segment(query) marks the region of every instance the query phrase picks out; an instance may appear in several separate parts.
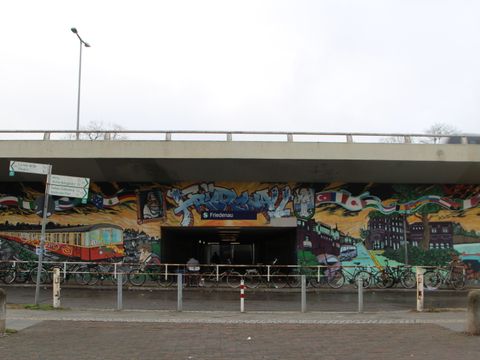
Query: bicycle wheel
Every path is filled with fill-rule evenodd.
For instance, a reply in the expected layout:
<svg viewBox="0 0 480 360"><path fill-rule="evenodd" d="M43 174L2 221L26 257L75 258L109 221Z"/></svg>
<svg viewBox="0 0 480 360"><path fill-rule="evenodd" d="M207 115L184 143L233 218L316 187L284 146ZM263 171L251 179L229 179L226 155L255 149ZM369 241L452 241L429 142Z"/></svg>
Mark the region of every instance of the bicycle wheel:
<svg viewBox="0 0 480 360"><path fill-rule="evenodd" d="M2 275L2 279L5 284L10 284L14 282L16 278L16 271L13 269L6 269L8 270L3 270L5 271Z"/></svg>
<svg viewBox="0 0 480 360"><path fill-rule="evenodd" d="M240 282L242 278L242 275L239 273L235 271L231 271L233 272L228 273L227 278L227 284L232 288L237 288L240 286Z"/></svg>
<svg viewBox="0 0 480 360"><path fill-rule="evenodd" d="M28 281L30 272L32 268L27 265L28 264L22 263L18 265L16 269L16 277L15 281L18 283L24 283Z"/></svg>
<svg viewBox="0 0 480 360"><path fill-rule="evenodd" d="M139 269L132 269L128 274L128 279L131 284L135 286L141 286L145 283L146 279L146 274L144 273Z"/></svg>
<svg viewBox="0 0 480 360"><path fill-rule="evenodd" d="M162 287L169 287L173 284L174 280L174 278L173 276L168 274L166 276L165 273L161 273L157 276L156 280L158 284Z"/></svg>
<svg viewBox="0 0 480 360"><path fill-rule="evenodd" d="M40 284L43 284L47 282L49 278L49 276L48 272L44 269L42 267L40 274ZM36 284L37 282L37 278L38 270L39 269L35 268L31 270L29 276L31 281Z"/></svg>
<svg viewBox="0 0 480 360"><path fill-rule="evenodd" d="M297 273L289 274L287 280L289 287L293 288L297 288L301 287L301 275Z"/></svg>
<svg viewBox="0 0 480 360"><path fill-rule="evenodd" d="M287 275L277 271L275 271L270 277L270 282L273 288L279 289L280 288L285 288L288 284L288 279Z"/></svg>
<svg viewBox="0 0 480 360"><path fill-rule="evenodd" d="M394 277L389 272L383 271L381 271L376 274L374 279L375 281L375 285L379 288L388 288L392 287L395 281Z"/></svg>
<svg viewBox="0 0 480 360"><path fill-rule="evenodd" d="M353 280L354 283L352 284L356 287L358 287L358 279L361 279L363 288L367 288L370 286L372 277L372 274L364 270L360 270L362 271L357 272L354 277Z"/></svg>
<svg viewBox="0 0 480 360"><path fill-rule="evenodd" d="M465 276L464 278L463 274L451 274L450 277L449 283L451 284L452 288L456 290L460 290L464 288L465 286Z"/></svg>
<svg viewBox="0 0 480 360"><path fill-rule="evenodd" d="M434 271L430 270L432 271L426 271L423 276L424 280L424 287L425 287L429 289L436 289L441 283L441 278L438 272Z"/></svg>
<svg viewBox="0 0 480 360"><path fill-rule="evenodd" d="M340 271L335 271L327 275L327 283L330 287L335 289L340 288L345 284L345 278L344 274Z"/></svg>
<svg viewBox="0 0 480 360"><path fill-rule="evenodd" d="M122 285L126 285L129 280L129 273L127 272L123 272L123 271L121 272L122 276ZM112 284L118 285L119 279L119 272L117 272L117 276L115 277L113 274L109 276L111 276L111 281L114 283Z"/></svg>
<svg viewBox="0 0 480 360"><path fill-rule="evenodd" d="M95 285L100 281L98 280L103 280L104 276L101 270L97 267L92 267L94 268L89 268L89 274L90 274L89 278L88 285Z"/></svg>
<svg viewBox="0 0 480 360"><path fill-rule="evenodd" d="M211 271L213 272L206 273L202 275L202 276L204 283L204 287L210 288L218 285L217 280L216 271ZM220 279L220 275L219 273L219 277Z"/></svg>
<svg viewBox="0 0 480 360"><path fill-rule="evenodd" d="M91 282L92 275L87 266L81 266L75 270L74 277L76 283L80 285L87 285Z"/></svg>
<svg viewBox="0 0 480 360"><path fill-rule="evenodd" d="M308 288L308 284L309 285L315 288L319 288L323 281L321 276L319 279L318 274L314 275L313 274L309 276L308 275L306 280Z"/></svg>
<svg viewBox="0 0 480 360"><path fill-rule="evenodd" d="M259 285L261 280L260 275L257 271L251 271L253 272L248 272L243 276L245 286L247 286L247 288L257 288Z"/></svg>
<svg viewBox="0 0 480 360"><path fill-rule="evenodd" d="M414 272L410 270L407 270L403 272L400 278L400 282L404 288L409 288L407 289L414 288L416 285L416 277Z"/></svg>

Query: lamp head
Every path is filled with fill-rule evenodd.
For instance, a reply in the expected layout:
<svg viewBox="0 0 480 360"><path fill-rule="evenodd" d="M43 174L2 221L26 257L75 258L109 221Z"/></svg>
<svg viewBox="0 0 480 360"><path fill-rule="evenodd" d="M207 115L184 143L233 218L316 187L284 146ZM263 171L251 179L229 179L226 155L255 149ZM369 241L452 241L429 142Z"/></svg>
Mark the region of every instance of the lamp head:
<svg viewBox="0 0 480 360"><path fill-rule="evenodd" d="M83 42L86 48L87 47L88 49L88 47L92 47L88 44L89 43Z"/></svg>
<svg viewBox="0 0 480 360"><path fill-rule="evenodd" d="M77 30L74 26L72 29L71 27L71 31L75 34L77 34Z"/></svg>

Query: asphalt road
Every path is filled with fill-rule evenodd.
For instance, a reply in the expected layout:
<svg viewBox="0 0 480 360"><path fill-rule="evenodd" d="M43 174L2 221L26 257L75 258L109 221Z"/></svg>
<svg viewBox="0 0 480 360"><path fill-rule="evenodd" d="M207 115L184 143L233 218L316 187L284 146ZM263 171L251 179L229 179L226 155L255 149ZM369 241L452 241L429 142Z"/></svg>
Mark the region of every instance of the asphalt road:
<svg viewBox="0 0 480 360"><path fill-rule="evenodd" d="M183 310L188 311L238 311L240 306L240 290L220 289L186 288L183 292ZM301 311L301 295L299 289L260 289L250 290L246 289L245 307L246 311ZM66 308L91 309L112 309L117 307L117 293L115 288L74 288L64 287L61 291L61 306ZM177 288L161 289L123 288L123 309L165 310L175 310L177 306ZM330 311L341 312L356 311L358 307L358 297L356 289L324 289L308 290L307 295L307 311ZM416 308L416 291L400 289L374 290L364 290L364 311L412 310ZM448 308L466 308L467 290L463 291L435 290L437 291L425 291L425 308L441 309ZM2 287L7 291L7 304L32 304L34 300L35 287L31 284L26 286L6 286ZM40 303L52 304L52 287L41 287Z"/></svg>

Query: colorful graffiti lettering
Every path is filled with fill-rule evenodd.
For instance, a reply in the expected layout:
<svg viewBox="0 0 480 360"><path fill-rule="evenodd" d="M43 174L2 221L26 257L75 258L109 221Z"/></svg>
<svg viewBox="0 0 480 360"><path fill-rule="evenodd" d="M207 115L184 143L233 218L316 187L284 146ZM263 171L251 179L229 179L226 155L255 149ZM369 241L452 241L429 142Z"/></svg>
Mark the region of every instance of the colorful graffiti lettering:
<svg viewBox="0 0 480 360"><path fill-rule="evenodd" d="M263 213L269 218L278 218L291 216L291 210L286 207L292 196L290 186L285 186L280 190L277 186L267 189L258 190L250 194L245 191L238 195L235 190L217 186L212 183L200 183L202 184L193 185L183 189L176 188L172 188L167 191L167 197L175 202L176 206L173 212L177 215L182 215L181 226L189 226L193 225L193 209L200 213L205 210L212 211L230 211L234 212L249 211L254 211L258 213Z"/></svg>

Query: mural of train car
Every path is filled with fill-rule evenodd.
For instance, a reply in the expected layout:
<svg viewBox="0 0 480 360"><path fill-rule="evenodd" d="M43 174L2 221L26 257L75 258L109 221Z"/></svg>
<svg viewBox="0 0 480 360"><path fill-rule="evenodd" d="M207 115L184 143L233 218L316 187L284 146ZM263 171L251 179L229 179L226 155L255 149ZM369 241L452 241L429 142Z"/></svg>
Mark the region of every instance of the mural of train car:
<svg viewBox="0 0 480 360"><path fill-rule="evenodd" d="M50 252L66 257L79 259L83 261L95 261L124 257L123 231L121 227L110 224L96 224L87 226L47 229L45 235L45 249ZM33 247L39 246L41 232L38 228L34 230L15 230L1 231L0 236L4 239Z"/></svg>

